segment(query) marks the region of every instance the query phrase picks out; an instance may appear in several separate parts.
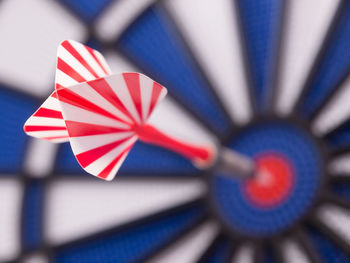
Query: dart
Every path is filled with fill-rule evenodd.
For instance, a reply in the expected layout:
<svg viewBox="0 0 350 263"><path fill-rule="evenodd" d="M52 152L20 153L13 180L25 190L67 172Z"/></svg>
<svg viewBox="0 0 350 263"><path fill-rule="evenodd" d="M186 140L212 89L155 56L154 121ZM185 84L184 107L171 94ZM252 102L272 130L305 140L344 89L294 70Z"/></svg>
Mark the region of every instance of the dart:
<svg viewBox="0 0 350 263"><path fill-rule="evenodd" d="M213 144L208 146L191 144L172 137L161 131L147 122L152 113L168 92L163 86L143 74L131 72L116 74L111 74L110 70L102 55L97 51L76 42L66 40L58 47L58 52L55 90L36 112L28 119L24 126L24 131L29 135L54 142L64 142L69 141L75 157L82 168L87 172L102 179L109 180L113 179L134 144L137 140L162 147L175 152L190 160L197 168L207 168L216 165L228 175L236 177L244 177L252 175L254 171L253 161L229 149L221 149L220 153Z"/></svg>

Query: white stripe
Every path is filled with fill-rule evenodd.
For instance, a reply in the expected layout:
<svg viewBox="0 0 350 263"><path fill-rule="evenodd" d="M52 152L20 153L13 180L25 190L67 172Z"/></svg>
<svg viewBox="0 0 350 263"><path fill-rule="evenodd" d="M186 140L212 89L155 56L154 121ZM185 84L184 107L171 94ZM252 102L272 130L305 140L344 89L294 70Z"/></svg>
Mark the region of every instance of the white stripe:
<svg viewBox="0 0 350 263"><path fill-rule="evenodd" d="M135 134L132 132L122 132L118 133L115 132L107 134L94 135L78 137L71 137L70 140L73 150L73 151L75 155L101 146L114 142L130 137Z"/></svg>
<svg viewBox="0 0 350 263"><path fill-rule="evenodd" d="M115 165L111 171L105 179L106 181L110 181L115 177L117 173L127 156L130 150L126 152L121 156L121 158L119 160Z"/></svg>
<svg viewBox="0 0 350 263"><path fill-rule="evenodd" d="M130 180L120 177L110 183L106 183L101 180L93 178L90 180L60 180L54 179L51 183L47 198L47 235L49 243L59 244L104 230L114 226L119 226L138 219L177 205L185 203L195 199L205 194L206 186L202 180L197 179L173 178L150 180L147 178L135 180Z"/></svg>
<svg viewBox="0 0 350 263"><path fill-rule="evenodd" d="M68 134L66 138L49 139L49 141L52 143L62 143L70 141L69 140Z"/></svg>
<svg viewBox="0 0 350 263"><path fill-rule="evenodd" d="M201 256L206 250L213 241L215 237L218 232L218 225L213 222L207 222L193 233L188 234L173 245L150 260L149 263L179 262L183 263L187 263L198 262Z"/></svg>
<svg viewBox="0 0 350 263"><path fill-rule="evenodd" d="M153 108L153 112L150 113L150 117L154 111L158 106L160 102L164 99L167 94L167 89L163 87L155 103Z"/></svg>
<svg viewBox="0 0 350 263"><path fill-rule="evenodd" d="M290 5L287 9L288 11L286 24L287 28L283 31L287 33L282 45L282 53L281 76L279 85L280 92L277 99L277 110L284 115L289 114L297 99L316 56L320 48L337 6L340 0L309 0L307 1L289 1Z"/></svg>
<svg viewBox="0 0 350 263"><path fill-rule="evenodd" d="M350 79L349 77L341 87L339 91L334 98L330 102L327 106L324 107L313 124L312 125L313 131L318 135L322 135L331 130L335 128L342 123L349 118L350 114L350 105L349 101L350 95Z"/></svg>
<svg viewBox="0 0 350 263"><path fill-rule="evenodd" d="M124 142L109 152L86 167L84 169L89 173L96 176L102 172L119 154L129 146L137 140L136 136Z"/></svg>
<svg viewBox="0 0 350 263"><path fill-rule="evenodd" d="M64 87L68 87L77 84L78 82L65 73L58 69L56 69L56 73L55 82L60 85Z"/></svg>
<svg viewBox="0 0 350 263"><path fill-rule="evenodd" d="M107 72L108 75L112 74L111 70L105 59L102 55L102 54L95 50L93 50L93 52L101 64Z"/></svg>
<svg viewBox="0 0 350 263"><path fill-rule="evenodd" d="M229 0L204 1L200 0L169 0L164 2L173 14L176 21L182 26L178 27L189 41L193 51L206 72L213 83L218 95L224 104L231 116L238 122L247 122L251 116L251 111L248 96L243 61L244 61L241 50L239 39L239 32L234 10L233 1Z"/></svg>
<svg viewBox="0 0 350 263"><path fill-rule="evenodd" d="M336 235L337 235L342 239L349 245L350 245L350 211L348 210L335 205L332 205L328 204L330 205L325 205L321 208L320 209L317 214L319 220L326 224L330 229L334 231Z"/></svg>
<svg viewBox="0 0 350 263"><path fill-rule="evenodd" d="M54 91L44 102L40 107L41 108L51 109L53 110L60 111L61 113L61 108L59 102L57 98L51 96L51 95L56 92Z"/></svg>
<svg viewBox="0 0 350 263"><path fill-rule="evenodd" d="M69 87L69 91L70 90L91 102L96 105L112 114L128 123L132 123L132 120L119 110L102 96L96 91L87 83L83 83L78 85L77 86Z"/></svg>
<svg viewBox="0 0 350 263"><path fill-rule="evenodd" d="M51 118L41 117L31 116L26 123L26 125L33 125L38 126L36 125L43 126L53 126L66 127L64 120L62 119Z"/></svg>
<svg viewBox="0 0 350 263"><path fill-rule="evenodd" d="M71 40L69 41L71 44L76 50L90 66L100 78L106 75L100 66L88 51L85 47L85 46L75 41L71 41Z"/></svg>
<svg viewBox="0 0 350 263"><path fill-rule="evenodd" d="M96 31L98 35L102 38L106 40L112 40L117 38L117 37L126 27L130 23L148 6L156 0L120 0L110 6L99 19L97 22L97 27Z"/></svg>
<svg viewBox="0 0 350 263"><path fill-rule="evenodd" d="M86 79L86 81L95 79L95 78L74 56L62 46L59 46L58 49L58 57L71 67L80 75L84 78Z"/></svg>
<svg viewBox="0 0 350 263"><path fill-rule="evenodd" d="M137 122L141 122L139 117L135 106L128 89L122 74L115 74L110 76L109 76L105 79L124 105L125 107L130 113Z"/></svg>
<svg viewBox="0 0 350 263"><path fill-rule="evenodd" d="M67 120L88 123L98 125L110 126L120 128L126 129L130 128L129 126L123 123L111 118L83 109L64 102L61 102L62 112L65 120Z"/></svg>
<svg viewBox="0 0 350 263"><path fill-rule="evenodd" d="M54 137L61 136L66 136L68 137L68 133L67 130L58 130L56 131L43 131L27 132L28 135L38 138ZM67 139L64 141L68 141L68 138Z"/></svg>
<svg viewBox="0 0 350 263"><path fill-rule="evenodd" d="M310 263L312 262L305 252L306 251L303 251L299 244L294 241L294 240L289 239L285 241L284 241L282 245L283 245L283 251L282 249L283 254L284 262L289 263Z"/></svg>
<svg viewBox="0 0 350 263"><path fill-rule="evenodd" d="M147 77L142 74L140 74L140 88L141 92L142 110L142 117L143 121L146 121L149 110L151 100L153 89L153 85L154 81L148 77Z"/></svg>

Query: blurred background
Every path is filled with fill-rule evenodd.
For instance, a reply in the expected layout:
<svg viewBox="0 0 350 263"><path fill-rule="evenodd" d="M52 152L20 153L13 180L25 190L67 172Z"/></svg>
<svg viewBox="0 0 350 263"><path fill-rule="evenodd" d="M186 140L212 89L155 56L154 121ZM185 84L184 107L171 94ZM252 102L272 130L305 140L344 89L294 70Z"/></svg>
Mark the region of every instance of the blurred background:
<svg viewBox="0 0 350 263"><path fill-rule="evenodd" d="M350 262L350 79L350 2L346 0L52 0L2 0L0 4L0 209L0 262L243 262ZM229 179L216 170L202 171L178 155L157 147L137 143L130 153L116 178L111 182L105 182L85 173L76 162L68 144L54 144L28 137L23 131L23 124L54 89L57 46L65 39L76 40L100 51L105 57L113 72L135 71L144 73L168 88L170 94L151 117L151 122L170 134L193 143L213 142L219 146L229 147L255 159L270 172L271 178L262 182L255 178L249 180Z"/></svg>

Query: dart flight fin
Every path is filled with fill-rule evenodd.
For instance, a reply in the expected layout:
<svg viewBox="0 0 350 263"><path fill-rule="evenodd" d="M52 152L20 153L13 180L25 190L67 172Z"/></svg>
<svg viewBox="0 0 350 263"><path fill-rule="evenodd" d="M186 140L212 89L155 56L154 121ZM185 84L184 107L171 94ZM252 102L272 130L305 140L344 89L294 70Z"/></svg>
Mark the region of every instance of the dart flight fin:
<svg viewBox="0 0 350 263"><path fill-rule="evenodd" d="M24 126L24 131L29 135L37 138L44 139L54 142L65 142L69 140L68 135L61 111L57 96L56 90L67 87L98 78L111 74L109 67L101 54L97 51L77 42L70 40L65 40L59 45L57 53L57 63L55 81L55 90L44 102L39 108L26 122Z"/></svg>

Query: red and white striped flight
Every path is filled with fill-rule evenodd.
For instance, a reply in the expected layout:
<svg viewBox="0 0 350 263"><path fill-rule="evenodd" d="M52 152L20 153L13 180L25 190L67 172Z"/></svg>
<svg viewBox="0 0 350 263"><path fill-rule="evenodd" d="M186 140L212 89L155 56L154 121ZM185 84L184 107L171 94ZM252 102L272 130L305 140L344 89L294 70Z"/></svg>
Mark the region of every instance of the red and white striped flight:
<svg viewBox="0 0 350 263"><path fill-rule="evenodd" d="M167 90L162 86L148 77L139 73L131 73L111 74L109 67L100 53L74 41L67 40L62 42L58 49L55 90L41 106L27 121L24 126L24 131L29 135L54 142L64 142L69 141L76 159L85 171L102 179L109 180L113 179L128 153L137 139L167 148L183 155L199 166L208 166L215 158L215 149L211 147L203 147L186 144L172 138L146 123L148 119L159 102L165 97Z"/></svg>
<svg viewBox="0 0 350 263"><path fill-rule="evenodd" d="M55 90L44 102L39 108L27 121L24 126L24 129L27 134L41 139L45 139L54 142L65 142L69 140L68 135L57 96L56 90L83 82L106 76L111 74L111 71L104 58L99 52L77 42L69 40L65 40L59 45L57 55L57 64L55 80Z"/></svg>

